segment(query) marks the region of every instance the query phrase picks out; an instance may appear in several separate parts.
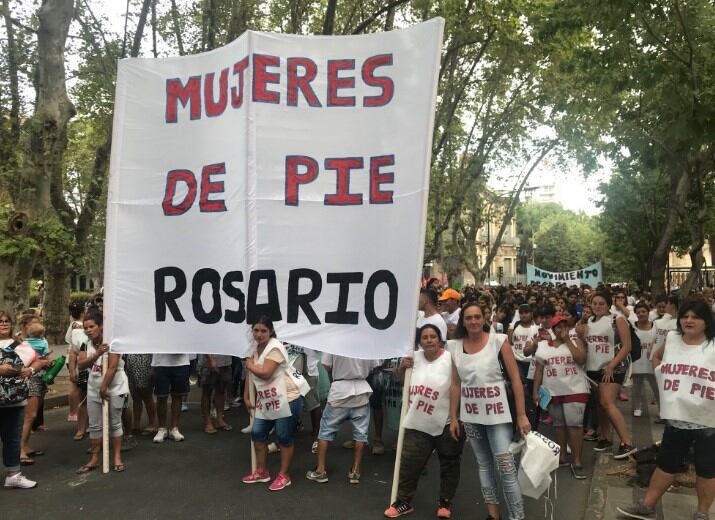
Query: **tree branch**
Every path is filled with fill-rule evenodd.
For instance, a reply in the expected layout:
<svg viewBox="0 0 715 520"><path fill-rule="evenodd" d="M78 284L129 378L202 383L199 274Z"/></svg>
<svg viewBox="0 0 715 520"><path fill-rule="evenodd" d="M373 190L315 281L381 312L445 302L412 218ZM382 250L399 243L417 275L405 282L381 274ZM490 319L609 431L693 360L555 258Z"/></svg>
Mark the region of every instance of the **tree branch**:
<svg viewBox="0 0 715 520"><path fill-rule="evenodd" d="M369 26L372 23L382 14L393 10L400 5L405 3L409 0L393 0L391 3L387 4L373 14L361 23L358 27L354 29L353 34L359 34L366 30Z"/></svg>

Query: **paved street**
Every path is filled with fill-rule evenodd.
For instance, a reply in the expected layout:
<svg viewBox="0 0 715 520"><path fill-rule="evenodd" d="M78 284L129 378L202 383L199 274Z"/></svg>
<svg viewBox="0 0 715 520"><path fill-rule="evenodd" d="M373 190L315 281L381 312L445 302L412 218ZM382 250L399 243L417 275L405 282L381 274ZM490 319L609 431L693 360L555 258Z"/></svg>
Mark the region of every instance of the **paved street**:
<svg viewBox="0 0 715 520"><path fill-rule="evenodd" d="M356 486L349 485L346 478L352 453L338 445L349 437L346 429L342 431L337 444L329 452L329 483L319 484L305 480L304 473L314 465L314 457L310 452L311 438L307 431L298 435L297 455L293 465L293 485L284 491L271 493L262 485L246 486L239 479L250 470L249 438L237 430L210 436L202 433L194 389L190 411L183 415L182 429L187 440L179 444L169 440L158 446L142 436L137 448L125 454L126 473L104 475L96 471L82 477L75 475L74 470L87 460L88 441L76 442L72 440L74 425L66 422L66 407L45 412L49 431L33 435L33 448L47 451L46 455L37 458L34 466L25 468L26 475L39 481L37 490L0 490L3 520L102 518L110 519L197 518L246 518L261 519L302 517L308 519L319 519L380 517L389 500L394 450L383 456L366 455L362 482ZM465 447L461 482L454 506L454 518L485 518L486 514L479 489L474 458L470 448ZM581 519L586 506L590 480L576 482L565 469L559 469L557 498L554 519ZM414 503L416 512L409 517L416 519L435 518L438 484L438 463L433 456ZM544 518L544 501L527 500L527 519ZM241 408L228 412L227 419L234 427L247 424L246 412ZM590 471L594 458L589 445L585 460ZM393 446L396 434L388 430L385 444ZM271 455L271 468L276 471L279 455Z"/></svg>

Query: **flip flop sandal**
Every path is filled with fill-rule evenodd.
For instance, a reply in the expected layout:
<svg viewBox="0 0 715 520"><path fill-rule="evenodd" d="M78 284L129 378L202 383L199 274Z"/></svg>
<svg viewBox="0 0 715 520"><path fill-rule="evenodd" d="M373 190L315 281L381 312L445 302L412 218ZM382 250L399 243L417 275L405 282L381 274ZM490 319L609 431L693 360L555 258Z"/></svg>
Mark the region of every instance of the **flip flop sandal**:
<svg viewBox="0 0 715 520"><path fill-rule="evenodd" d="M34 464L35 463L34 459L32 459L28 457L29 458L21 458L20 461L21 465L24 466L29 466Z"/></svg>
<svg viewBox="0 0 715 520"><path fill-rule="evenodd" d="M229 432L233 430L233 427L227 424L223 424L225 425L221 425L217 426L217 430L218 429L225 432Z"/></svg>
<svg viewBox="0 0 715 520"><path fill-rule="evenodd" d="M118 465L114 465L112 466L112 470L115 472L124 472L125 470L125 466L124 464L120 464Z"/></svg>
<svg viewBox="0 0 715 520"><path fill-rule="evenodd" d="M215 429L204 428L204 433L211 435L213 435L217 433L217 430Z"/></svg>
<svg viewBox="0 0 715 520"><path fill-rule="evenodd" d="M88 473L98 468L100 466L98 465L91 465L87 464L82 466L77 470L76 469L76 474L80 475Z"/></svg>
<svg viewBox="0 0 715 520"><path fill-rule="evenodd" d="M32 450L27 453L27 455L30 457L37 456L41 456L45 454L45 452L41 450Z"/></svg>

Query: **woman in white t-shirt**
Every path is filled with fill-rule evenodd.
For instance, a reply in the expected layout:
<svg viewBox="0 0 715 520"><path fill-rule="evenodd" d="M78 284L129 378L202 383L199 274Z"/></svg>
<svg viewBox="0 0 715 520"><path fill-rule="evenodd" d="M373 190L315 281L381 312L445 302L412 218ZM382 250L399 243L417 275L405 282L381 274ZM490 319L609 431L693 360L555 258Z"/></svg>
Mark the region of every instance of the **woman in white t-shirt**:
<svg viewBox="0 0 715 520"><path fill-rule="evenodd" d="M561 465L570 465L573 477L580 480L588 478L584 473L581 459L583 442L582 426L585 409L589 396L589 389L581 366L585 363L587 354L585 346L581 340L571 337L567 317L557 316L551 320L551 327L556 339L548 341L541 341L534 356L537 364L534 376L533 393L532 397L535 405L539 407L541 385L545 388L551 397L548 406L549 415L553 419L557 440L561 448ZM571 462L567 458L567 442L571 449Z"/></svg>
<svg viewBox="0 0 715 520"><path fill-rule="evenodd" d="M511 416L502 364L511 383L515 404L518 429L524 436L530 431L531 427L525 411L524 391L514 354L505 334L490 333L489 323L484 319L489 309L472 301L463 306L458 325L455 332L456 339L448 341L447 349L452 356L454 367L453 378L459 381L461 389L460 418L464 424L466 434L478 462L482 492L489 514L494 518L501 518L495 474L500 476L510 519L520 520L525 518L521 489L518 482L516 465L512 454L509 449L513 436ZM457 416L457 403L453 403L450 416Z"/></svg>
<svg viewBox="0 0 715 520"><path fill-rule="evenodd" d="M403 357L400 367L401 374L407 368L413 368L410 384L409 408L404 420L404 435L397 496L395 501L384 513L385 517L394 518L413 511L412 502L420 476L433 451L437 452L440 463L440 494L437 517L448 519L451 515L451 503L459 483L461 455L464 443L462 428L456 415L450 417L450 402L459 401L459 383L453 378L451 354L443 349L441 330L435 324L425 324L417 331L421 349L414 352L414 357Z"/></svg>
<svg viewBox="0 0 715 520"><path fill-rule="evenodd" d="M699 299L689 299L684 302L678 312L677 331L672 331L667 336L661 364L654 369L659 388L662 418L667 421L657 458L657 468L653 473L643 500L628 506L617 508L620 513L631 518L656 518L656 503L675 481L675 474L682 471L682 467L691 449L694 453L693 461L696 475L697 511L692 518L696 520L707 520L715 497L715 318L706 302Z"/></svg>
<svg viewBox="0 0 715 520"><path fill-rule="evenodd" d="M244 392L244 401L248 409L254 409L254 418L251 433L256 455L256 470L243 478L241 482L249 484L270 482L271 477L267 467L267 442L270 431L274 428L280 447L280 471L269 487L270 491L279 491L292 484L288 473L294 452L294 436L298 419L302 409L301 393L290 373L289 358L284 346L277 340L273 323L268 317L262 316L252 325L252 333L256 348L252 356L246 359L245 365L251 377L247 379ZM256 391L255 404L249 397L249 384L255 385Z"/></svg>
<svg viewBox="0 0 715 520"><path fill-rule="evenodd" d="M109 346L103 342L103 316L98 313L91 313L84 318L84 329L89 341L82 345L79 356L78 365L79 370L89 369L87 388L87 407L89 422L89 433L91 444L91 459L77 470L78 474L88 473L98 467L102 441L102 405L105 400L109 403L109 435L112 440L112 471L121 472L125 469L121 456L121 448L123 431L122 424L122 413L125 401L129 392L128 380L124 371L124 363L120 354L109 353ZM102 365L107 362L104 375Z"/></svg>

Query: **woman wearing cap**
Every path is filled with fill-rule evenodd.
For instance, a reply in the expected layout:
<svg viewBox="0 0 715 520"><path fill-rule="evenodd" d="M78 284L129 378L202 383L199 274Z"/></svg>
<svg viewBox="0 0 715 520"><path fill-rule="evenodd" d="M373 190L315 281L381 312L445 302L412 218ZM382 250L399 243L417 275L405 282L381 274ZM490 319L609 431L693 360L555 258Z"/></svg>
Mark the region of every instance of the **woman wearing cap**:
<svg viewBox="0 0 715 520"><path fill-rule="evenodd" d="M532 397L536 406L539 406L541 385L545 388L551 397L548 407L556 432L557 440L561 448L561 465L568 465L567 454L567 443L571 449L570 467L573 477L580 480L587 478L583 471L581 456L583 443L582 428L584 414L589 395L588 387L581 366L586 360L587 355L584 343L577 338L572 340L569 333L568 319L564 316L557 316L551 320L551 326L556 339L552 341L540 341L535 355L536 365Z"/></svg>
<svg viewBox="0 0 715 520"><path fill-rule="evenodd" d="M697 510L692 516L693 520L707 520L715 497L715 402L712 383L715 373L715 318L706 302L698 299L685 300L678 313L677 331L672 331L667 335L662 362L655 370L660 392L661 416L667 421L656 462L657 467L653 473L643 500L632 505L617 508L620 513L630 518L645 519L656 519L656 504L675 481L675 473L679 473L691 449L694 453L693 460L696 474ZM685 518L684 512L679 510L678 518Z"/></svg>
<svg viewBox="0 0 715 520"><path fill-rule="evenodd" d="M490 517L496 519L501 518L495 474L500 476L509 518L513 520L524 520L524 507L514 458L509 449L513 436L510 409L506 393L505 379L501 366L502 362L513 389L518 429L524 436L530 431L531 427L525 412L524 391L516 361L506 335L491 333L485 318L487 310L473 301L463 306L459 322L455 333L457 338L448 342L447 349L453 357L453 379L461 383L461 401L452 403L451 417L456 416L458 405L460 418L464 424L466 434L478 463L482 492Z"/></svg>
<svg viewBox="0 0 715 520"><path fill-rule="evenodd" d="M596 292L591 299L591 309L594 315L585 323L579 323L576 328L578 338L586 344L588 353L586 363L587 376L597 385L598 415L600 437L594 450L601 452L614 447L610 438L612 424L620 439L620 445L613 457L617 460L624 459L637 450L631 444L631 438L628 432L625 420L615 403L620 387L624 382L627 369L627 357L631 350L629 326L624 317L617 317L609 312L612 301L609 294L604 292ZM620 348L616 351L617 342L620 342Z"/></svg>

